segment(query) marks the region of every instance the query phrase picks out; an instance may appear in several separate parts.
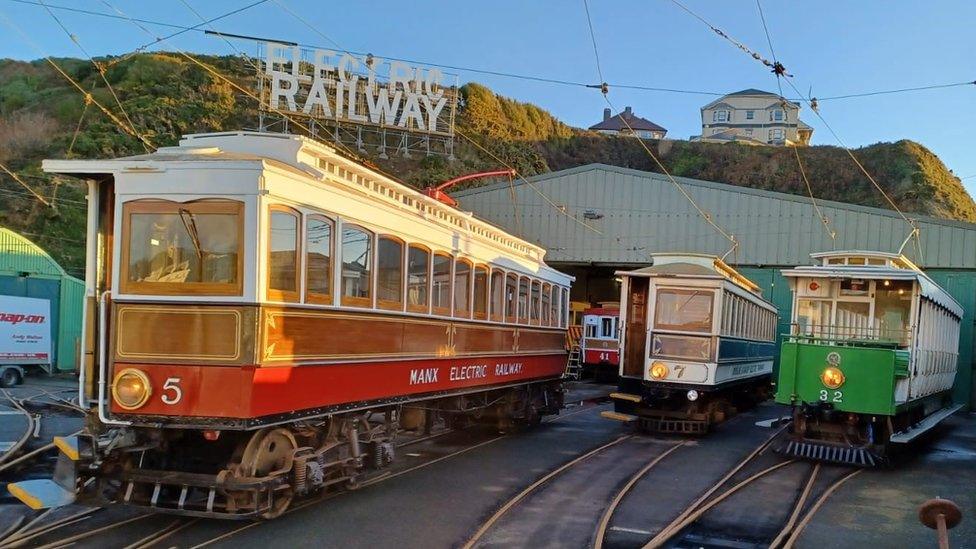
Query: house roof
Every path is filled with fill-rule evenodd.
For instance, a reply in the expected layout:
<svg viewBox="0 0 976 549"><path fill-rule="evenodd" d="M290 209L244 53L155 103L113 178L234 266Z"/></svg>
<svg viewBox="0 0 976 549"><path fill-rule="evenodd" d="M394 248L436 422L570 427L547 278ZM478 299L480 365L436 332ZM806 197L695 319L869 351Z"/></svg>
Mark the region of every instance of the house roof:
<svg viewBox="0 0 976 549"><path fill-rule="evenodd" d="M632 129L636 131L655 131L666 132L667 130L661 126L644 118L636 116L625 111L600 122L594 125L590 126L590 130L613 130L618 131Z"/></svg>
<svg viewBox="0 0 976 549"><path fill-rule="evenodd" d="M778 102L781 96L775 93L752 88L730 93L712 101L703 107L702 110L717 107L724 103L723 100L730 97L744 97L748 96L755 97L765 97L776 100L775 102L770 104L770 106ZM796 101L785 100L790 104L798 107L801 105Z"/></svg>
<svg viewBox="0 0 976 549"><path fill-rule="evenodd" d="M756 89L752 88L727 94L725 97L732 96L767 96L778 97L778 95L774 93Z"/></svg>

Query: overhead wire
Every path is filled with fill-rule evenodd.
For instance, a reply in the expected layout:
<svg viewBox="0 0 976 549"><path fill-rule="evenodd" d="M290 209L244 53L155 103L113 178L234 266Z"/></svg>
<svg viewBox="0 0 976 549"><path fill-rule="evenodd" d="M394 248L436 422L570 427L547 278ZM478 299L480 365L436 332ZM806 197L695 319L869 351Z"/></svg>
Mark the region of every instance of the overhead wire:
<svg viewBox="0 0 976 549"><path fill-rule="evenodd" d="M38 200L49 207L53 207L52 203L50 202L36 191L19 177L16 173L11 170L2 162L0 162L0 169L8 175L15 181L27 190Z"/></svg>
<svg viewBox="0 0 976 549"><path fill-rule="evenodd" d="M590 231L602 234L600 230L570 214L561 206L544 193L509 163L505 161L459 129L455 127L455 133L482 151L507 168L515 172L515 176L537 193L558 212ZM302 16L292 10L281 0L273 0L273 2L298 21L343 52L351 55L355 55L344 48L334 40L326 35ZM514 196L514 185L511 185L512 191ZM517 205L513 201L513 205L517 209Z"/></svg>
<svg viewBox="0 0 976 549"><path fill-rule="evenodd" d="M812 191L812 187L806 174L799 152L799 148L795 144L792 148L801 178L804 183L813 208L817 216L820 220L827 234L831 239L834 244L832 247L836 248L836 232L831 228L829 220L819 207ZM756 4L769 49L774 63L778 63L770 33L762 7L761 0L756 0ZM785 107L786 100L783 93L782 84L783 76L774 72L779 93L779 98L784 107L784 113L786 112Z"/></svg>
<svg viewBox="0 0 976 549"><path fill-rule="evenodd" d="M42 0L38 0L45 10L70 39L81 51L85 55L95 68L111 94L125 119L133 130L135 130L135 125L128 114L115 90L107 78L105 67L96 61L92 55L85 49L76 35L70 31L61 20ZM85 97L85 111L90 103L91 91ZM150 152L147 139L142 139L146 152Z"/></svg>
<svg viewBox="0 0 976 549"><path fill-rule="evenodd" d="M921 255L921 246L918 227L914 220L907 217L888 194L855 156L851 150L813 104L811 99L806 97L796 86L790 78L784 78L786 82L800 98L810 106L812 111L824 125L838 143L847 153L858 168L879 192L889 204L909 226L911 231L902 248L913 236ZM770 62L706 20L701 16L688 8L678 0L669 0L707 26L717 34L765 65L770 66ZM793 76L785 72L781 64L774 62L781 70L772 70L776 75Z"/></svg>
<svg viewBox="0 0 976 549"><path fill-rule="evenodd" d="M738 246L736 238L717 224L710 213L700 206L688 192L671 174L657 156L652 152L643 139L635 137L637 141L661 171L694 208L703 219L732 244L731 248L723 255L722 259L735 252ZM596 44L596 40L588 7L585 11L597 62L599 65L599 58ZM609 86L604 85L600 92L612 112L617 110L609 97ZM638 135L625 116L621 114L619 118L633 136ZM587 2L583 0L586 7Z"/></svg>
<svg viewBox="0 0 976 549"><path fill-rule="evenodd" d="M386 59L423 65L468 73L524 80L564 86L589 88L600 87L591 83L566 79L553 78L473 67L432 62L389 56L379 56ZM180 30L164 37L160 37L108 62L105 66L111 66L144 51L155 44L191 31L205 32L203 23L191 26L182 25L156 20L132 17L133 21ZM946 88L976 84L976 80L954 83L929 85L917 87L873 91L817 98L818 101L856 98L887 94ZM726 92L650 86L637 84L608 83L613 88L653 92L713 96L718 97L725 96ZM54 4L47 2L43 4L38 0L6 0L19 4L39 6L46 5L52 9L99 17L126 20L123 16L104 12ZM207 20L207 23L212 23L269 1L261 0ZM234 37L229 34L212 30L213 34ZM356 55L366 55L366 52L348 51ZM308 44L298 44L307 47L316 47Z"/></svg>
<svg viewBox="0 0 976 549"><path fill-rule="evenodd" d="M0 17L2 17L8 26L13 29L45 59L55 70L59 74L94 104L119 127L124 131L149 146L155 148L152 143L148 141L135 130L129 126L88 92L56 62L49 56L17 25L8 17L0 11Z"/></svg>

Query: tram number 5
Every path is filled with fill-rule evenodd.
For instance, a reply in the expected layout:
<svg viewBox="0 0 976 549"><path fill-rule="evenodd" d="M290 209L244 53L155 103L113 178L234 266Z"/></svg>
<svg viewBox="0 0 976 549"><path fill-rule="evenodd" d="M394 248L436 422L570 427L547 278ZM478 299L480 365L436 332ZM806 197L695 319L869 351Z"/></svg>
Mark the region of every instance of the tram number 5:
<svg viewBox="0 0 976 549"><path fill-rule="evenodd" d="M833 391L831 395L827 390L820 390L820 400L825 402L830 401L830 402L839 403L843 402L843 395L842 391Z"/></svg>
<svg viewBox="0 0 976 549"><path fill-rule="evenodd" d="M164 404L170 405L174 405L180 402L182 398L182 390L180 386L181 379L177 377L169 377L165 382L163 386L163 392L161 396L161 399Z"/></svg>

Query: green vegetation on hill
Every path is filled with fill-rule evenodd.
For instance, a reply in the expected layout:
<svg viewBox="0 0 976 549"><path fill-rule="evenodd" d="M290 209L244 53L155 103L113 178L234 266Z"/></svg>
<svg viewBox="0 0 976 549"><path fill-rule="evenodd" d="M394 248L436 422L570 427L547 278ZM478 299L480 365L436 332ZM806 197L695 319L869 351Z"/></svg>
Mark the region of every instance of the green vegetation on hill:
<svg viewBox="0 0 976 549"><path fill-rule="evenodd" d="M86 107L83 96L44 60L29 63L0 59L0 160L55 206L48 208L7 175L0 173L0 224L21 232L49 251L71 273L83 272L84 187L76 181L42 174L39 162L45 158L102 158L145 153L143 143L122 131L93 104ZM456 160L441 157L369 159L385 171L421 188L464 173L501 168L499 158L526 176L596 162L652 171L659 171L635 139L603 136L569 127L539 107L499 96L480 84L463 85L457 119ZM257 103L180 54L159 53L99 60L109 67L105 74L125 108L124 116L91 62L77 59L57 59L58 64L99 102L121 118L128 116L134 126L156 146L175 145L182 134L256 127ZM881 143L854 150L854 154L904 211L976 222L976 205L957 179L932 152L919 144L905 140L894 143ZM792 149L668 141L649 142L672 174L803 195L807 194ZM798 150L816 197L880 207L889 206L841 148L819 146ZM253 68L239 57L196 57L247 89L253 89Z"/></svg>

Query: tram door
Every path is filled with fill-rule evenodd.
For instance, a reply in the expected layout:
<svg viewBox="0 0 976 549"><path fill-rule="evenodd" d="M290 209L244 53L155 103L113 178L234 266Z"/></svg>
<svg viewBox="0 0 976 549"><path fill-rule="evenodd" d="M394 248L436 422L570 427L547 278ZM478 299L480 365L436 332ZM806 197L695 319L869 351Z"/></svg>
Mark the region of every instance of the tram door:
<svg viewBox="0 0 976 549"><path fill-rule="evenodd" d="M648 292L650 279L645 277L630 277L628 282L627 315L623 356L623 376L642 378L646 354L647 314Z"/></svg>

